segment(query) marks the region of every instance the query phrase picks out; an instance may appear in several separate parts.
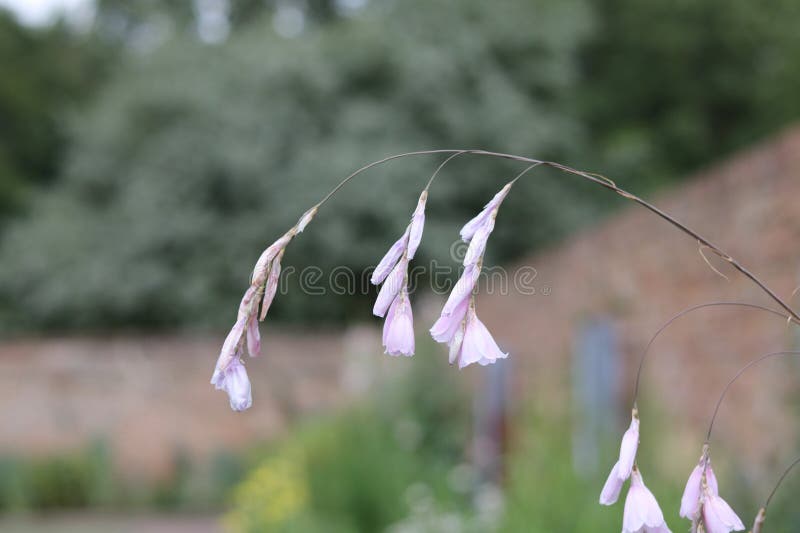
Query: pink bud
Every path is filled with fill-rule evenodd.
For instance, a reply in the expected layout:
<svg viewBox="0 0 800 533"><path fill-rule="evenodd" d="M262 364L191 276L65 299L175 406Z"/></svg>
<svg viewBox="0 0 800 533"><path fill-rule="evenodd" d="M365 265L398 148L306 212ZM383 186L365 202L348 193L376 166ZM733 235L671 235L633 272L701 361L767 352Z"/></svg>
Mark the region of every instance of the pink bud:
<svg viewBox="0 0 800 533"><path fill-rule="evenodd" d="M622 481L626 480L630 476L636 457L639 439L639 420L637 416L633 414L630 426L623 436L620 449L620 453L618 475Z"/></svg>
<svg viewBox="0 0 800 533"><path fill-rule="evenodd" d="M613 467L601 492L599 502L603 505L612 505L617 502L622 487L625 481L618 476L618 471L619 461Z"/></svg>
<svg viewBox="0 0 800 533"><path fill-rule="evenodd" d="M512 183L508 183L487 203L483 210L465 225L460 232L461 237L463 241L468 242L472 239L475 233L486 221L489 217L492 211L498 208L510 190Z"/></svg>
<svg viewBox="0 0 800 533"><path fill-rule="evenodd" d="M408 230L409 234L409 237L407 249L407 256L409 260L414 258L417 249L421 241L425 220L425 206L427 198L427 191L423 191L419 199Z"/></svg>

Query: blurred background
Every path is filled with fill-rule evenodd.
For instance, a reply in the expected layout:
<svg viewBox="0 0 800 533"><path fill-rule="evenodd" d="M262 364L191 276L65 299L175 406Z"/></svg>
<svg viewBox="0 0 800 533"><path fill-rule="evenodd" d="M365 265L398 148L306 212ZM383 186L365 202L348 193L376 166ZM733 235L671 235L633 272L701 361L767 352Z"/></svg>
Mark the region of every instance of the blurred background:
<svg viewBox="0 0 800 533"><path fill-rule="evenodd" d="M602 508L596 501L628 422L635 362L654 330L680 309L710 300L769 301L727 267L713 262L729 281L710 271L691 240L613 195L567 175L538 169L518 184L504 204L488 249L487 264L505 266L511 289L479 296L478 311L510 358L494 367L456 371L426 333L443 300L422 287L414 294L418 355L397 361L381 354L379 322L370 314L374 293L334 294L323 277L313 295L291 277L262 328L266 354L248 364L255 404L247 413L231 413L225 396L208 385L215 358L258 255L354 168L394 153L435 148L480 148L555 160L601 173L674 213L750 266L788 300L800 280L800 128L800 4L795 0L196 0L0 0L0 531L193 531L348 533L613 531L621 526L622 504ZM643 376L641 467L673 530L689 527L677 518L680 494L700 449L713 405L725 383L743 364L766 351L798 348L800 337L781 320L744 309L698 311L676 323L656 344ZM743 377L723 406L715 431L714 458L723 493L748 525L784 467L798 455L799 361L769 361ZM361 176L333 199L286 252L284 268L365 271L402 232L424 184L443 157L401 158ZM432 189L419 265L457 265L450 252L460 229L520 166L462 155L447 166ZM790 477L769 510L769 531L800 531L800 510L789 502L800 481ZM513 280L532 274L523 292Z"/></svg>

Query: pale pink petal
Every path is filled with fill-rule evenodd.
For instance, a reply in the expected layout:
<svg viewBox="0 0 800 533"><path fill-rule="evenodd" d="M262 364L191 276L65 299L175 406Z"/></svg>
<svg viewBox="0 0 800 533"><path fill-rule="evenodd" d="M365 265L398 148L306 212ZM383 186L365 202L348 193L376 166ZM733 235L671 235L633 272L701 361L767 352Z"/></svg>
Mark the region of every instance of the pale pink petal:
<svg viewBox="0 0 800 533"><path fill-rule="evenodd" d="M382 336L382 343L385 348L387 343L387 339L389 331L389 325L394 319L395 314L397 309L397 303L400 297L399 294L393 301L389 308L385 318L383 327Z"/></svg>
<svg viewBox="0 0 800 533"><path fill-rule="evenodd" d="M467 316L465 330L459 360L459 368L463 368L473 363L477 363L484 365L493 363L498 359L506 358L508 354L501 351L488 330L482 322L477 318L474 309L469 309Z"/></svg>
<svg viewBox="0 0 800 533"><path fill-rule="evenodd" d="M630 476L636 457L639 439L639 421L637 417L633 416L630 426L623 436L620 449L620 453L618 474L621 480L625 480Z"/></svg>
<svg viewBox="0 0 800 533"><path fill-rule="evenodd" d="M708 460L708 465L706 468L706 480L708 488L712 494L717 495L719 494L718 483L710 463L710 460Z"/></svg>
<svg viewBox="0 0 800 533"><path fill-rule="evenodd" d="M407 269L408 264L407 259L401 259L395 266L382 285L373 308L373 314L380 317L384 316L392 302L400 291L405 286Z"/></svg>
<svg viewBox="0 0 800 533"><path fill-rule="evenodd" d="M377 285L384 281L400 259L407 246L409 234L408 227L405 232L392 246L378 264L373 272L371 279L372 284Z"/></svg>
<svg viewBox="0 0 800 533"><path fill-rule="evenodd" d="M612 505L617 502L624 482L624 480L620 479L618 475L618 471L619 461L613 467L601 492L599 503L603 505Z"/></svg>
<svg viewBox="0 0 800 533"><path fill-rule="evenodd" d="M699 510L701 490L702 468L701 464L697 464L691 473L686 484L684 492L681 501L679 516L691 520L697 516Z"/></svg>
<svg viewBox="0 0 800 533"><path fill-rule="evenodd" d="M484 254L488 238L494 227L494 218L490 215L478 229L471 240L463 261L463 265L466 266L475 265Z"/></svg>
<svg viewBox="0 0 800 533"><path fill-rule="evenodd" d="M248 322L247 331L247 340L248 352L251 357L255 357L260 355L261 345L259 326L255 315L253 315Z"/></svg>
<svg viewBox="0 0 800 533"><path fill-rule="evenodd" d="M745 529L744 525L736 514L724 499L707 491L705 497L705 501L703 507L703 519L707 533L728 533L732 531L741 531Z"/></svg>
<svg viewBox="0 0 800 533"><path fill-rule="evenodd" d="M462 323L466 315L469 305L469 300L465 298L453 312L448 315L442 315L436 322L430 330L431 335L437 342L446 343L451 343L451 341L459 330L462 329Z"/></svg>
<svg viewBox="0 0 800 533"><path fill-rule="evenodd" d="M276 294L279 285L280 279L282 250L273 261L269 273L269 277L266 282L259 319L260 321L264 320Z"/></svg>
<svg viewBox="0 0 800 533"><path fill-rule="evenodd" d="M441 312L442 315L448 315L452 313L463 304L463 302L468 300L472 294L478 279L480 271L475 265L466 267L459 280L456 283Z"/></svg>
<svg viewBox="0 0 800 533"><path fill-rule="evenodd" d="M413 327L413 315L407 295L403 290L395 299L389 311L387 319L384 325L384 344L386 353L394 356L401 355L410 356L414 355L415 341Z"/></svg>
<svg viewBox="0 0 800 533"><path fill-rule="evenodd" d="M669 531L664 520L662 512L654 496L644 484L639 471L633 470L631 480L631 486L626 500L623 521L623 533L633 533L661 531Z"/></svg>
<svg viewBox="0 0 800 533"><path fill-rule="evenodd" d="M425 220L425 205L427 198L427 191L423 191L419 199L417 207L412 217L411 223L409 227L409 239L407 249L407 256L409 260L414 258L417 249L421 241Z"/></svg>
<svg viewBox="0 0 800 533"><path fill-rule="evenodd" d="M227 368L219 373L216 380L212 380L217 390L224 390L228 393L231 408L235 411L244 411L252 405L251 385L245 368L240 359L236 357Z"/></svg>

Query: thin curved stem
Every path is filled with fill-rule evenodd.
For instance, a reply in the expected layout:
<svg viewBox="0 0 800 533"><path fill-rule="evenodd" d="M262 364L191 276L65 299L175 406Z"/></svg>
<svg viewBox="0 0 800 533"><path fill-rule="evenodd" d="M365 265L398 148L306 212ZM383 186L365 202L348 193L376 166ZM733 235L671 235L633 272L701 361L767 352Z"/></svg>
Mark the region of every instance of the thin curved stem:
<svg viewBox="0 0 800 533"><path fill-rule="evenodd" d="M453 159L465 153L465 151L461 151L447 157L436 169L425 186L424 191L428 190L437 176L444 166L448 163Z"/></svg>
<svg viewBox="0 0 800 533"><path fill-rule="evenodd" d="M705 444L709 445L714 424L721 405L729 389L738 379L742 375L753 366L767 359L778 356L800 356L800 351L779 351L775 352L769 353L751 361L739 370L736 374L727 384L724 388L719 399L716 404L709 426L706 438Z"/></svg>
<svg viewBox="0 0 800 533"><path fill-rule="evenodd" d="M458 153L471 154L510 160L539 165L544 165L577 176L594 183L638 204L686 234L728 263L753 283L796 320L800 323L800 315L779 296L754 274L726 252L688 226L649 202L617 186L612 180L601 175L583 171L558 163L540 160L504 153L470 149L440 149L434 150L414 151L387 157L364 166L352 173L341 182L316 205L317 209L325 203L350 180L359 174L373 167L395 159L410 156L449 153Z"/></svg>
<svg viewBox="0 0 800 533"><path fill-rule="evenodd" d="M684 309L672 317L659 328L651 338L646 346L639 359L638 368L635 380L633 400L634 409L637 404L640 382L644 364L650 349L654 342L660 335L663 332L677 320L695 311L712 307L735 306L763 311L797 322L791 316L770 308L756 304L734 301L719 301L700 304Z"/></svg>
<svg viewBox="0 0 800 533"><path fill-rule="evenodd" d="M784 480L793 469L796 465L800 464L800 458L798 458L788 466L778 480L776 484L766 500L764 507L765 512L772 499Z"/></svg>

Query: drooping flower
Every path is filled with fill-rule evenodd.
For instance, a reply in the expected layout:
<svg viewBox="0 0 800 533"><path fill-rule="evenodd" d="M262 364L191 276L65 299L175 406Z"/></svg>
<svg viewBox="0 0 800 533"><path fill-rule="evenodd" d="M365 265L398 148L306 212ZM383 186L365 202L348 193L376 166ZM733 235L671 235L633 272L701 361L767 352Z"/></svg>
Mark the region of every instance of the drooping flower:
<svg viewBox="0 0 800 533"><path fill-rule="evenodd" d="M691 473L687 482L681 502L680 516L692 520L693 524L701 519L707 533L727 533L744 530L744 524L723 498L719 496L718 483L713 471L707 447L704 447L700 460Z"/></svg>
<svg viewBox="0 0 800 533"><path fill-rule="evenodd" d="M387 354L412 356L414 352L413 316L408 295L408 264L415 254L421 241L425 218L424 212L427 199L427 190L420 195L417 206L403 235L393 244L374 270L370 281L375 285L382 284L373 308L373 314L380 317L386 317L383 332L383 344Z"/></svg>
<svg viewBox="0 0 800 533"><path fill-rule="evenodd" d="M718 494L718 484L711 465L710 461L705 452L698 463L694 468L689 477L682 496L679 516L691 520L695 519L699 516L701 501L703 479L703 472L705 469L706 483L710 491L715 494Z"/></svg>
<svg viewBox="0 0 800 533"><path fill-rule="evenodd" d="M396 297L389 309L384 323L383 334L383 344L385 347L385 352L390 355L397 356L402 355L409 356L413 355L415 347L415 340L413 328L413 315L407 293L404 288Z"/></svg>
<svg viewBox="0 0 800 533"><path fill-rule="evenodd" d="M463 261L465 269L450 294L442 310L439 318L430 329L431 336L438 342L447 343L450 349L449 357L451 364L458 362L460 369L474 362L483 365L492 364L498 359L507 357L507 353L502 352L485 326L475 315L473 294L481 271L482 262L488 238L494 228L495 219L500 205L510 189L511 182L502 188L479 214L467 223L460 232L463 241L470 243Z"/></svg>
<svg viewBox="0 0 800 533"><path fill-rule="evenodd" d="M704 493L704 500L702 506L703 523L707 533L729 533L732 531L742 531L746 528L743 523L726 501L708 487L706 487Z"/></svg>
<svg viewBox="0 0 800 533"><path fill-rule="evenodd" d="M621 442L619 458L613 467L605 484L601 492L600 503L604 505L611 505L617 502L623 483L630 477L635 461L638 448L639 438L639 424L638 411L634 408L632 412L632 419L629 427L624 434Z"/></svg>
<svg viewBox="0 0 800 533"><path fill-rule="evenodd" d="M494 363L499 359L504 359L509 355L500 349L485 325L478 319L473 305L470 305L462 325L453 338L450 347L450 363L458 363L459 369L474 363L484 366Z"/></svg>
<svg viewBox="0 0 800 533"><path fill-rule="evenodd" d="M228 393L231 408L237 412L247 410L252 404L251 385L244 365L238 356L232 362L225 370L216 372L212 378L211 382L217 390L223 390Z"/></svg>
<svg viewBox="0 0 800 533"><path fill-rule="evenodd" d="M631 485L625 502L622 533L671 533L665 522L662 512L653 494L645 485L638 469L634 467L631 473Z"/></svg>
<svg viewBox="0 0 800 533"><path fill-rule="evenodd" d="M317 205L303 214L298 223L266 249L258 259L252 273L249 286L240 302L236 322L226 338L217 361L211 382L219 390L224 390L228 393L232 410L241 411L250 407L252 403L251 388L247 373L241 359L246 345L249 356L254 357L260 354L261 342L258 321L263 321L277 291L281 268L281 260L286 247L297 234L302 232L317 212Z"/></svg>

